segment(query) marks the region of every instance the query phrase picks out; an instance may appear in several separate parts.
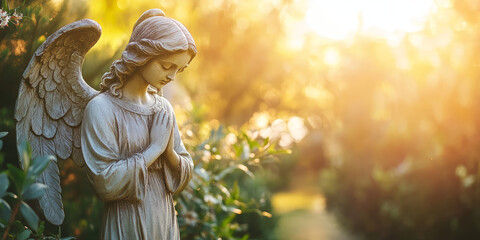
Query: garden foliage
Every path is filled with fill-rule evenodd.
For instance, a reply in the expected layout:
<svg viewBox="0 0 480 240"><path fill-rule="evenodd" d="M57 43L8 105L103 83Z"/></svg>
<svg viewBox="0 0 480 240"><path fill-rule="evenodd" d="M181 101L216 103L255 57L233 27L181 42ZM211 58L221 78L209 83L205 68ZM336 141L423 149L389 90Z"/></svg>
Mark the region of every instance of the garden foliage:
<svg viewBox="0 0 480 240"><path fill-rule="evenodd" d="M478 8L472 10L477 1L447 1L450 5L439 5L437 12L431 16L424 30L408 34L393 46L389 42L362 37L356 38L353 44L337 44L343 63L330 73L335 82L328 89L335 97L335 104L331 112L334 116L331 127L323 129L326 165L320 172L320 184L327 198L327 207L336 214L345 227L367 239L478 239L480 235L480 173L479 163L480 123L480 89L478 84L480 77L478 53L480 48L475 39L480 38ZM462 29L455 23L462 23Z"/></svg>
<svg viewBox="0 0 480 240"><path fill-rule="evenodd" d="M266 167L277 161L277 155L286 153L276 145L276 140L251 135L247 125L241 128L222 127L218 122L207 120L205 115L200 114L198 107L184 113L184 121L179 121L185 144L192 155L195 165L195 173L189 187L182 193L175 197L182 239L216 239L220 237L225 239L267 238L272 230L258 231L250 234L244 215L258 222L268 222L272 220L269 192L266 187L266 183L255 175L262 175ZM45 39L49 35L62 26L81 17L82 11L75 11L76 15L70 15L72 4L65 0L57 9L47 4L41 6L42 1L26 1L19 10L23 13L24 19L20 25L10 25L1 31L0 40L9 46L4 47L0 56L0 76L6 88L13 90L1 95L2 103L1 127L14 133L13 113L16 91L21 75L33 52ZM21 218L11 230L14 238L19 233L13 230L27 226L29 231L21 234L32 237L45 238L62 233L84 239L93 239L98 238L101 224L102 203L95 196L89 185L84 169L76 167L71 161L60 161L60 166L64 205L66 217L61 229L47 223L40 224L37 215L30 214L35 220ZM6 140L5 159L12 170L17 165L14 134L10 134ZM13 179L10 186L17 186L19 179ZM247 191L241 190L247 186L251 189ZM38 187L46 187L28 181ZM28 205L20 204L22 210ZM104 62L112 63L113 59Z"/></svg>
<svg viewBox="0 0 480 240"><path fill-rule="evenodd" d="M41 156L31 159L31 151L27 143L23 143L19 151L20 159L23 164L21 169L7 163L7 170L0 172L0 234L2 240L9 239L13 239L24 240L33 238L38 239L60 239L59 235L49 234L44 234L44 223L30 206L27 202L35 200L41 197L45 193L46 185L36 182L37 177L43 172L50 162L54 162L57 160L52 156ZM2 153L0 156L0 165L3 169L3 163L4 157ZM0 132L0 138L4 137L8 133L4 132ZM2 147L3 143L0 139L0 151ZM64 239L72 239L70 238L61 238Z"/></svg>

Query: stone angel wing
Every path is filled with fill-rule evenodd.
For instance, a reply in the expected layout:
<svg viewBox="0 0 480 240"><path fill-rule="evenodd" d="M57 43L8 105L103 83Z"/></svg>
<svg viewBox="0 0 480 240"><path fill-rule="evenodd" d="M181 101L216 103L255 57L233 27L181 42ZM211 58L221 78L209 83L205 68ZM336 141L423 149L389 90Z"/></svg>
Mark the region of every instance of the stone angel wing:
<svg viewBox="0 0 480 240"><path fill-rule="evenodd" d="M98 92L89 86L82 77L81 69L86 52L97 42L101 34L101 29L98 23L92 20L85 19L70 24L63 27L50 36L36 51L25 71L21 81L15 109L15 114L17 137L17 147L25 141L30 143L33 156L53 155L62 160L71 159L79 166L83 166L84 162L80 148L80 126L86 105ZM57 163L52 161L37 181L47 185L46 193L38 200L42 213L49 222L56 225L62 224L64 217L63 205L61 195L59 171Z"/></svg>

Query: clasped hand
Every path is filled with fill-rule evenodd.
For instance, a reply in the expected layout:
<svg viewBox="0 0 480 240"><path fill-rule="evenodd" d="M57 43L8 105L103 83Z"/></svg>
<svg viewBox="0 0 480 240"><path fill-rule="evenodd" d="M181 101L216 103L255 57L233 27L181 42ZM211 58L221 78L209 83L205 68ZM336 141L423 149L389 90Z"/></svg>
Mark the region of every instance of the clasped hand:
<svg viewBox="0 0 480 240"><path fill-rule="evenodd" d="M145 153L148 167L152 164L157 160L160 155L163 155L172 167L176 167L178 164L178 156L174 150L174 132L173 115L166 110L162 110L155 115L150 132L150 144L148 148Z"/></svg>

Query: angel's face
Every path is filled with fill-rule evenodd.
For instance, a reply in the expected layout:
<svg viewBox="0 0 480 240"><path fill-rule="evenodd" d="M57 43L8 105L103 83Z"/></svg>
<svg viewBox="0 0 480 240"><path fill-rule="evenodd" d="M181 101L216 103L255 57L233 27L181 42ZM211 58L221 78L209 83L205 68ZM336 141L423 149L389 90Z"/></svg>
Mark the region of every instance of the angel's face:
<svg viewBox="0 0 480 240"><path fill-rule="evenodd" d="M181 72L187 67L189 62L191 59L191 55L186 51L185 51L151 59L148 63L141 68L140 72L145 81L149 84L158 89L160 89L164 86L170 82L175 80L176 75Z"/></svg>

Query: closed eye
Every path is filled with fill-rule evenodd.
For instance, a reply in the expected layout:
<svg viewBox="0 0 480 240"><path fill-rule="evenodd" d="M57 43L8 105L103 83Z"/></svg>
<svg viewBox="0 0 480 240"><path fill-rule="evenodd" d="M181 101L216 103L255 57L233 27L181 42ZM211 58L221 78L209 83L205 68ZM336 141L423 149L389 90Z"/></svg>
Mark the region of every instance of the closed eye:
<svg viewBox="0 0 480 240"><path fill-rule="evenodd" d="M168 70L172 69L173 65L172 63L164 62L162 62L161 65L164 70Z"/></svg>

